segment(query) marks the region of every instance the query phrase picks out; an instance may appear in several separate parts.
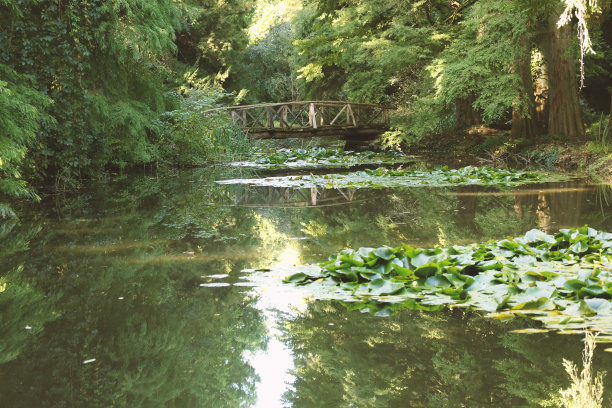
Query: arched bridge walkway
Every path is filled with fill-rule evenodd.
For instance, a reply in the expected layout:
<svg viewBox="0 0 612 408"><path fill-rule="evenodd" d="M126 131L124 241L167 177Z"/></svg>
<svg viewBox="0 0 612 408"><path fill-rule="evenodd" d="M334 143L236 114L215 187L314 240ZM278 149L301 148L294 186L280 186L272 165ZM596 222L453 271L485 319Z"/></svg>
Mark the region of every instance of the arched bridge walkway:
<svg viewBox="0 0 612 408"><path fill-rule="evenodd" d="M372 104L331 101L301 101L293 102L236 106L215 109L214 111L225 110L230 113L233 123L248 131L249 137L258 139L306 137L317 136L343 136L350 139L369 138L376 136L389 129L389 120L388 111L395 108L389 106Z"/></svg>

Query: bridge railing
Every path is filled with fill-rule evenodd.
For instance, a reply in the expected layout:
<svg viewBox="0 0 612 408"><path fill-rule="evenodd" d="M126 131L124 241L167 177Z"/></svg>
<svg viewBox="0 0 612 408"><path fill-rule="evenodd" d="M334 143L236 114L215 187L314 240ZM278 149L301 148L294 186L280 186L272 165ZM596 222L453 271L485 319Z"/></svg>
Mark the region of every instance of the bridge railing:
<svg viewBox="0 0 612 408"><path fill-rule="evenodd" d="M395 108L389 106L359 103L328 101L302 101L300 102L276 103L269 104L247 105L222 108L230 112L233 123L241 127L252 131L293 130L310 128L311 129L336 128L383 128L388 127L389 123L388 111Z"/></svg>

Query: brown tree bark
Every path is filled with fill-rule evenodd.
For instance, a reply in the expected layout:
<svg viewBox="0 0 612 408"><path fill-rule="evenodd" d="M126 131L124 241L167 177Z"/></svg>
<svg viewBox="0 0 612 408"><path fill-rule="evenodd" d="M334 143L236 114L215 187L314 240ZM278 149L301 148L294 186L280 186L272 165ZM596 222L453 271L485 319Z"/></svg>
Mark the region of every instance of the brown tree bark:
<svg viewBox="0 0 612 408"><path fill-rule="evenodd" d="M535 79L534 89L535 103L535 110L537 129L537 134L547 134L548 130L548 111L547 107L548 93L549 86L548 85L548 71L547 66L543 58L541 51L537 49L536 58L540 62L539 71Z"/></svg>
<svg viewBox="0 0 612 408"><path fill-rule="evenodd" d="M548 18L541 38L540 47L543 54L548 71L548 99L547 103L548 115L548 133L557 135L572 139L583 137L585 133L579 104L575 66L571 58L565 57L573 34L571 24L557 28L557 22L563 7L554 10Z"/></svg>
<svg viewBox="0 0 612 408"><path fill-rule="evenodd" d="M511 135L513 139L520 139L534 140L537 134L535 107L535 102L533 84L531 73L531 51L526 35L520 39L520 44L522 51L516 58L513 65L514 72L518 74L520 78L522 89L522 93L527 96L528 102L527 106L523 103L525 98L518 97L518 99L522 99L523 101L518 100L513 103Z"/></svg>
<svg viewBox="0 0 612 408"><path fill-rule="evenodd" d="M611 138L612 134L612 87L610 90L611 97L610 110L610 115L607 128L607 132L608 132L606 136Z"/></svg>
<svg viewBox="0 0 612 408"><path fill-rule="evenodd" d="M455 100L456 114L456 127L459 129L465 128L483 123L480 116L472 107L475 97L471 94L469 97Z"/></svg>

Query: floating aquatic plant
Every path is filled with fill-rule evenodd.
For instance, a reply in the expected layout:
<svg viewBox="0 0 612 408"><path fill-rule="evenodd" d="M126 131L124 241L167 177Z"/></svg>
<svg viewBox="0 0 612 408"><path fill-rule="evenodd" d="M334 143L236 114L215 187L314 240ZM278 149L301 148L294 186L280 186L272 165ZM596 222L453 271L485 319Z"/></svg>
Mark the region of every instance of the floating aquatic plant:
<svg viewBox="0 0 612 408"><path fill-rule="evenodd" d="M235 166L271 169L294 168L343 167L348 167L358 165L367 165L404 163L413 159L395 152L378 152L368 151L358 152L347 150L318 147L309 149L288 149L282 148L272 152L258 153L255 160L231 163Z"/></svg>
<svg viewBox="0 0 612 408"><path fill-rule="evenodd" d="M507 319L517 314L528 315L544 322L550 329L578 329L592 327L612 336L612 234L584 226L577 229L564 229L553 235L534 229L519 237L466 246L423 249L405 245L392 247L347 249L335 254L315 268L306 268L287 277L283 282L298 285L318 284L336 287L338 296L350 309L362 309L375 314L386 315L405 307L430 310L452 305L472 308L489 312L494 318Z"/></svg>
<svg viewBox="0 0 612 408"><path fill-rule="evenodd" d="M246 184L260 186L306 188L318 187L323 188L375 188L409 186L438 186L461 185L515 186L524 184L558 180L564 176L540 173L468 166L458 169L450 169L446 167L433 170L415 170L378 168L374 170L367 170L337 174L276 177L253 179L238 179L217 181L222 184Z"/></svg>

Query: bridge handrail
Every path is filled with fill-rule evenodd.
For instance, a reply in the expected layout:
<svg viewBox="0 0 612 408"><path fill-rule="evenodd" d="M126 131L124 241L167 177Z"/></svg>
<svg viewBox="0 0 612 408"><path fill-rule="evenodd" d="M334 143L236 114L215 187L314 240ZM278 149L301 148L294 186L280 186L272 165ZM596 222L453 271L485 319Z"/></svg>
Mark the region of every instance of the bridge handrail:
<svg viewBox="0 0 612 408"><path fill-rule="evenodd" d="M267 103L248 105L241 105L222 107L215 108L206 110L202 113L205 113L223 110L236 110L257 108L266 107L272 107L290 105L297 106L302 105L315 104L319 106L330 106L347 105L367 107L373 107L390 110L396 110L397 108L393 106L377 104L360 103L341 101L296 101L292 102Z"/></svg>

